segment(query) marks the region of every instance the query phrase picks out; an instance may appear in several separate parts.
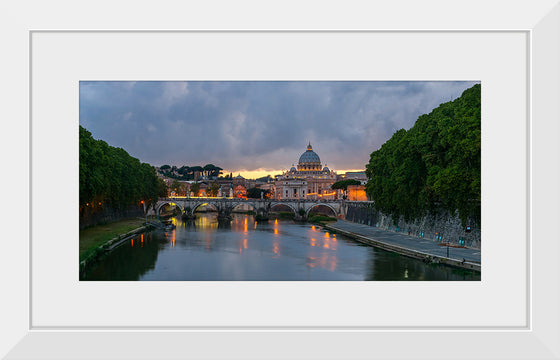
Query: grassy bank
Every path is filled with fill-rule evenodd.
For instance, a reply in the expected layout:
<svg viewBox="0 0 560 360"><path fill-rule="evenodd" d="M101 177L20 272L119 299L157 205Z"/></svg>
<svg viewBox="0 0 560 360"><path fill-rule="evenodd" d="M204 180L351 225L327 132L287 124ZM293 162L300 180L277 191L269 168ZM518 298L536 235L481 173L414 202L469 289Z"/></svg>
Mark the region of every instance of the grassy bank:
<svg viewBox="0 0 560 360"><path fill-rule="evenodd" d="M118 221L102 225L99 225L84 229L79 232L79 257L80 261L88 257L92 253L101 245L110 240L140 227L143 225L144 220L135 218Z"/></svg>

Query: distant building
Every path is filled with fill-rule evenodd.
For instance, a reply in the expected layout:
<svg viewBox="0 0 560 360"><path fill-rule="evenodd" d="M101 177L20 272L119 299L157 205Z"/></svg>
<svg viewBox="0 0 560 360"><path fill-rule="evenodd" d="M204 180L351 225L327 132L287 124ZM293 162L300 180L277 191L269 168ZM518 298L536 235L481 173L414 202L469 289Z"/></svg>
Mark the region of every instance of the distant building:
<svg viewBox="0 0 560 360"><path fill-rule="evenodd" d="M305 152L300 156L297 168L293 165L291 169L278 176L275 185L276 190L275 197L279 199L288 199L309 198L316 199L320 198L333 199L338 196L338 192L331 189L331 185L336 182L337 176L336 172L329 169L326 164L322 166L319 156L314 152L310 142Z"/></svg>
<svg viewBox="0 0 560 360"><path fill-rule="evenodd" d="M247 196L247 190L244 186L240 185L238 185L233 188L233 196L236 198L246 198Z"/></svg>
<svg viewBox="0 0 560 360"><path fill-rule="evenodd" d="M349 185L347 188L347 192L348 200L351 201L368 201L367 196L365 190L365 186L363 185Z"/></svg>
<svg viewBox="0 0 560 360"><path fill-rule="evenodd" d="M275 188L276 188L274 183L270 182L272 183L268 183L260 185L259 188L263 190L267 190L271 193L269 194L274 194L276 192Z"/></svg>
<svg viewBox="0 0 560 360"><path fill-rule="evenodd" d="M356 180L360 181L362 185L365 185L367 183L368 179L364 170L360 172L346 172L343 178L345 180L353 179Z"/></svg>
<svg viewBox="0 0 560 360"><path fill-rule="evenodd" d="M245 185L246 179L242 176L239 174L238 176L234 177L232 181L234 186L241 185L245 187Z"/></svg>
<svg viewBox="0 0 560 360"><path fill-rule="evenodd" d="M200 182L200 189L199 196L202 197L206 197L207 195L207 191L209 187L209 184L205 182Z"/></svg>

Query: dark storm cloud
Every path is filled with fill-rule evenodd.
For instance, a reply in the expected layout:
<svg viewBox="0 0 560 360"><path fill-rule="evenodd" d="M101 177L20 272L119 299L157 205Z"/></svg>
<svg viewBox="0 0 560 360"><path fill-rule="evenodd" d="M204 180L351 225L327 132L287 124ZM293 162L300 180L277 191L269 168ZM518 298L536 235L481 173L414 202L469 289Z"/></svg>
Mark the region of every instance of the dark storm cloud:
<svg viewBox="0 0 560 360"><path fill-rule="evenodd" d="M110 145L121 147L142 161L155 165L193 165L211 163L227 169L285 169L296 163L309 141L324 163L335 169L363 169L371 152L379 148L399 128L409 129L421 114L428 113L440 104L455 99L475 82L80 82L80 124L92 132L94 138L106 140Z"/></svg>

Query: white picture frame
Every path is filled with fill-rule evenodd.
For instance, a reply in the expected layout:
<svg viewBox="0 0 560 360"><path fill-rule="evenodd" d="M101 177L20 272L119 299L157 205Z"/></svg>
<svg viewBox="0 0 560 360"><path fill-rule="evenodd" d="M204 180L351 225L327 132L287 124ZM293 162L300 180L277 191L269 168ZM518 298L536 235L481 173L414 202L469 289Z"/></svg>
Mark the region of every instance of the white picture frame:
<svg viewBox="0 0 560 360"><path fill-rule="evenodd" d="M269 31L305 32L309 30L348 34L372 31L425 34L436 32L449 34L517 32L526 34L529 83L527 103L527 127L529 170L526 180L529 187L528 232L528 323L524 326L480 328L464 326L444 326L428 329L402 326L369 328L275 326L227 327L216 318L214 327L187 327L87 326L37 327L32 320L33 273L31 255L34 230L29 221L37 218L36 208L31 219L23 217L9 221L7 239L16 239L5 244L5 253L10 255L0 265L6 290L0 311L0 353L8 359L23 358L238 358L255 359L278 358L432 358L436 359L471 358L560 359L560 273L557 258L560 246L553 228L559 219L560 150L558 143L560 111L560 6L558 1L522 2L514 5L494 2L446 5L442 2L356 3L356 7L339 8L333 4L321 2L295 5L282 4L274 16L259 17L243 11L245 7L263 10L260 2L220 3L221 15L215 14L216 5L170 4L179 9L171 15L167 6L159 4L156 13L166 14L166 18L147 24L140 20L153 14L154 9L123 3L94 9L83 20L79 10L59 12L61 8L74 9L71 1L58 1L59 9L42 10L41 2L26 1L9 7L10 16L3 21L3 39L10 55L4 68L8 70L2 92L12 99L1 110L4 118L17 118L16 124L4 122L3 135L17 131L18 136L1 144L7 167L16 175L4 186L19 190L8 192L3 219L14 219L12 211L17 204L33 205L32 179L24 182L22 174L29 174L37 159L32 156L34 144L30 134L33 130L32 111L32 79L31 42L33 34L52 31L72 32L78 37L90 33L83 30L114 31L121 29L150 31L175 29L185 31L220 30L225 33ZM197 13L196 18L185 27L183 13ZM10 155L17 152L21 154L13 160ZM317 9L321 9L322 17L316 17ZM508 16L503 16L504 9L509 9ZM132 11L137 16L127 16Z"/></svg>

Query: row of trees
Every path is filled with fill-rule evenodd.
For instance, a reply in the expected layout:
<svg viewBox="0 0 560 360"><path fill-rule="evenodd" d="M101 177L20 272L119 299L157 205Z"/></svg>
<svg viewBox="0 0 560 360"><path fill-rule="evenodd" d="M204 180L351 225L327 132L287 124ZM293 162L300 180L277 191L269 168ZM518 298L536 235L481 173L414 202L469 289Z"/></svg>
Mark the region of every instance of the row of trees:
<svg viewBox="0 0 560 360"><path fill-rule="evenodd" d="M366 167L366 173L369 179L366 190L371 199L375 201L377 209L397 218L402 215L406 221L422 217L428 212L446 210L453 214L457 211L464 224L470 218L480 223L481 167L481 86L478 84L464 91L461 97L453 101L442 104L429 114L420 116L410 130L399 129L379 150L373 152Z"/></svg>
<svg viewBox="0 0 560 360"><path fill-rule="evenodd" d="M123 149L110 146L102 140L95 140L89 131L80 126L79 131L79 197L80 206L108 206L114 209L123 209L134 204L138 204L142 201L155 202L159 196L166 196L167 188L164 182L156 176L155 169L147 163L142 163L137 159L131 156Z"/></svg>
<svg viewBox="0 0 560 360"><path fill-rule="evenodd" d="M211 164L207 164L203 166L194 166L190 167L185 165L180 167L175 166L165 165L161 166L159 170L161 174L167 177L180 180L195 180L195 173L197 172L209 178L215 177L215 178L219 177L222 173L223 168Z"/></svg>

